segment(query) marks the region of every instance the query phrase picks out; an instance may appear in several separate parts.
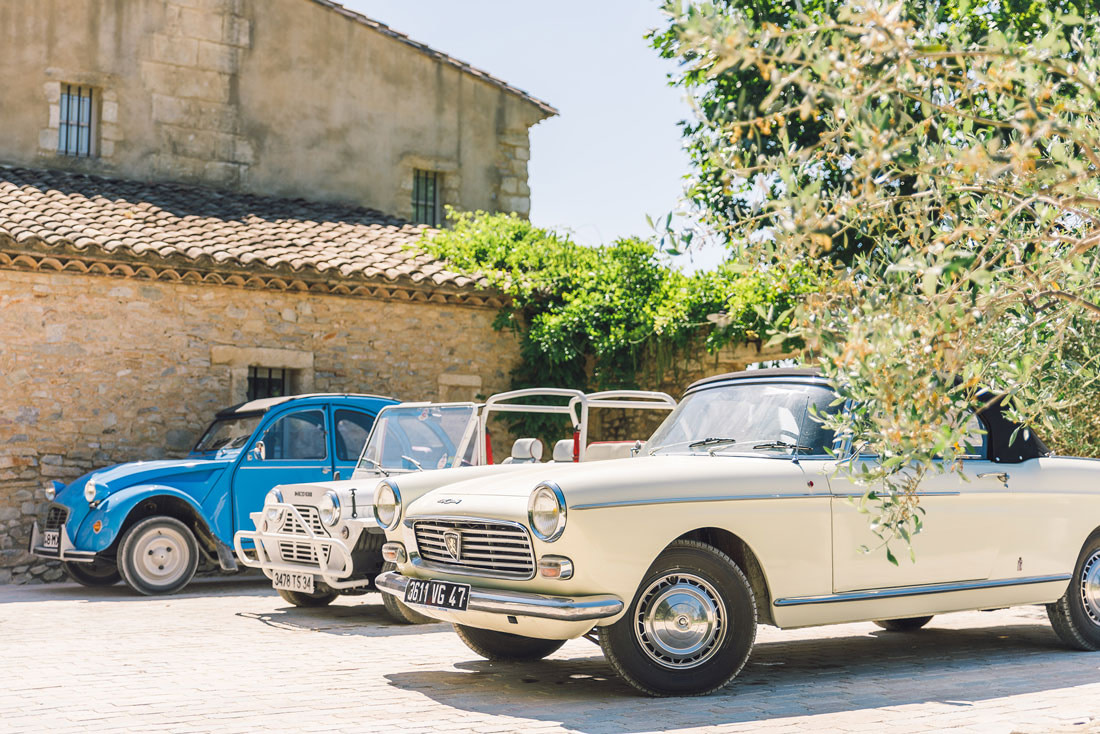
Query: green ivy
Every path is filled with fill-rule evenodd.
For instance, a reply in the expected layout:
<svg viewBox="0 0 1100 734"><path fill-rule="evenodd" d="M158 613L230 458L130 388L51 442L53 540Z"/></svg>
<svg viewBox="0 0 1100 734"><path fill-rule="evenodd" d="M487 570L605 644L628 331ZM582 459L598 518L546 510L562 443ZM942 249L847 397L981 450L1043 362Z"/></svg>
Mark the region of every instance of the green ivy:
<svg viewBox="0 0 1100 734"><path fill-rule="evenodd" d="M520 342L521 363L511 374L513 388L552 386L589 390L645 387L654 389L666 379L668 370L730 343L767 340L777 327L787 326L784 316L802 295L818 289L810 268L797 264L749 268L729 261L713 271L687 275L661 258L653 242L628 237L594 248L576 243L565 234L538 227L514 215L448 211L451 227L424 237L420 246L456 270L508 295L509 301L495 320L495 328L515 330ZM561 436L561 423L551 418L525 416L510 428L529 434L554 439ZM728 315L728 325L716 328L706 317L722 310Z"/></svg>

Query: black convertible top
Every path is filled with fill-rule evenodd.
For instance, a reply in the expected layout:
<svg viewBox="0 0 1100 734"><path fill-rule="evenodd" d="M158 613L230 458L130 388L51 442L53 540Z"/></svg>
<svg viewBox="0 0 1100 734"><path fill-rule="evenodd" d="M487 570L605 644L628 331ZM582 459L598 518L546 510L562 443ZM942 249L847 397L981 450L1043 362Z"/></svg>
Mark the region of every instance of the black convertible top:
<svg viewBox="0 0 1100 734"><path fill-rule="evenodd" d="M1018 463L1032 459L1050 455L1050 450L1033 431L1009 419L1002 404L1004 396L982 391L977 397L985 406L976 411L983 421L987 432L988 460L999 463ZM687 388L684 396L701 390L743 380L775 380L779 382L825 382L819 370L814 368L769 368L771 369L748 370L717 375L698 380Z"/></svg>

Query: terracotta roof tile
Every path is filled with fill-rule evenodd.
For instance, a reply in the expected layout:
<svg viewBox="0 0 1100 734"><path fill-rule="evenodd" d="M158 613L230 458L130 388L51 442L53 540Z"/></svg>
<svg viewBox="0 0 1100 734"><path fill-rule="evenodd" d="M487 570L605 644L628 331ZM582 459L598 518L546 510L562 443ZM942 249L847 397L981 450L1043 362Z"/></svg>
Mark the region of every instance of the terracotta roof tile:
<svg viewBox="0 0 1100 734"><path fill-rule="evenodd" d="M363 207L220 191L174 183L147 183L46 170L0 166L0 239L39 249L68 249L140 260L183 261L194 267L213 263L251 270L311 272L329 281L397 280L432 283L464 290L477 290L479 283L447 269L443 263L410 248L427 228Z"/></svg>

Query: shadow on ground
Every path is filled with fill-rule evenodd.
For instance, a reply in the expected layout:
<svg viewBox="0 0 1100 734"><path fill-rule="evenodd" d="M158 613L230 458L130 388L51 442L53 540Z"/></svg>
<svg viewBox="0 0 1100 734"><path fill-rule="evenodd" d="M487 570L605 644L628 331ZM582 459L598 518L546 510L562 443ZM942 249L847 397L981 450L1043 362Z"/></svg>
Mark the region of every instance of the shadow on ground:
<svg viewBox="0 0 1100 734"><path fill-rule="evenodd" d="M353 603L317 608L301 608L290 605L269 612L259 613L237 613L238 617L252 619L277 629L317 632L342 636L379 637L445 631L450 631L451 625L442 623L412 625L396 623L384 610L379 594L375 592L358 597L350 597Z"/></svg>
<svg viewBox="0 0 1100 734"><path fill-rule="evenodd" d="M457 670L429 670L386 675L393 686L418 692L445 705L486 714L512 714L557 723L572 730L594 733L712 726L933 702L969 708L974 702L1100 682L1100 655L1062 649L1049 626L1036 623L981 629L928 628L914 633L874 632L834 638L763 642L757 645L747 666L731 685L712 696L689 699L650 699L642 697L617 677L602 655L522 664L493 663L481 660L456 663Z"/></svg>

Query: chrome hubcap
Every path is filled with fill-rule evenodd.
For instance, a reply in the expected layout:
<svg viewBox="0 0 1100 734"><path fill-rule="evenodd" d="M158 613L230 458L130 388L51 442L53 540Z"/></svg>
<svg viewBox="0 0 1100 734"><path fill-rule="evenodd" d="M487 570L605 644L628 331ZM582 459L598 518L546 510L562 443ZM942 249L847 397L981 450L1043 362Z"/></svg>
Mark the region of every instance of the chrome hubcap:
<svg viewBox="0 0 1100 734"><path fill-rule="evenodd" d="M656 580L642 594L637 609L634 626L636 638L647 655L663 667L681 669L691 668L701 665L716 653L725 637L727 627L724 606L719 595L712 585L703 579L692 574L674 573Z"/></svg>
<svg viewBox="0 0 1100 734"><path fill-rule="evenodd" d="M1100 551L1096 551L1086 562L1083 567L1080 582L1080 590L1084 609L1094 624L1100 627Z"/></svg>
<svg viewBox="0 0 1100 734"><path fill-rule="evenodd" d="M156 586L167 585L179 578L184 572L189 562L189 549L181 533L171 528L157 528L147 532L140 537L134 547L134 570L143 582Z"/></svg>

